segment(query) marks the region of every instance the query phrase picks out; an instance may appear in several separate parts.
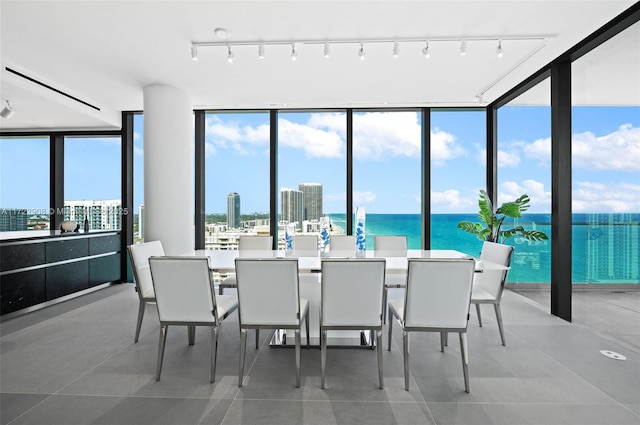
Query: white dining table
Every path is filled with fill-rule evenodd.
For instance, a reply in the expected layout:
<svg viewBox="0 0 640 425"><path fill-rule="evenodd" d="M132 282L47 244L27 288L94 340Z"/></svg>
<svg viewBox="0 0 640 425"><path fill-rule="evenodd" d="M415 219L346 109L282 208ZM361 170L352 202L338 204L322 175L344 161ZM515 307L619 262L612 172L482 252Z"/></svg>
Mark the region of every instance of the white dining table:
<svg viewBox="0 0 640 425"><path fill-rule="evenodd" d="M235 259L240 257L247 258L294 258L298 259L300 296L309 300L310 341L312 345L319 346L320 339L319 322L320 301L321 296L320 281L321 262L323 258L344 258L344 254L325 257L319 256L298 256L281 250L265 251L243 251L242 256L238 250L195 250L194 255L208 257L211 271L223 275L235 272ZM446 259L475 258L467 254L454 250L421 250L409 249L405 257L383 257L386 261L386 274L407 274L408 258L442 258ZM340 346L373 347L373 342L370 337L369 333L354 331L331 331L328 338L328 345ZM274 347L286 346L290 348L294 339L292 334L287 338L287 331L279 330L274 333L270 345ZM476 272L482 272L486 270L507 270L509 267L476 259ZM376 258L374 250L366 250L364 258Z"/></svg>

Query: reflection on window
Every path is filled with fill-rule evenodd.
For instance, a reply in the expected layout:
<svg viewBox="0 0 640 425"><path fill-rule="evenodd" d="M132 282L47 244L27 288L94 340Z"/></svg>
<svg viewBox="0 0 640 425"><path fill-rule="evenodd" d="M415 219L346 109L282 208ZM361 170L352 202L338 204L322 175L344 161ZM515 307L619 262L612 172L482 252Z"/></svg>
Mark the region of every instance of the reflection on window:
<svg viewBox="0 0 640 425"><path fill-rule="evenodd" d="M346 234L345 212L346 208L346 113L341 112L282 112L278 114L278 164L279 220L278 230L279 246L284 248L287 225L290 233L312 233L320 236L322 227L328 228L327 234Z"/></svg>
<svg viewBox="0 0 640 425"><path fill-rule="evenodd" d="M270 129L268 112L226 113L206 113L205 148L205 249L237 249L239 235L244 234L269 235L270 229L269 165L270 158L269 139Z"/></svg>
<svg viewBox="0 0 640 425"><path fill-rule="evenodd" d="M145 218L144 209L144 118L143 114L136 114L134 117L134 132L133 173L133 193L134 197L133 202L134 211L133 230L133 243L135 244L144 242L144 216Z"/></svg>
<svg viewBox="0 0 640 425"><path fill-rule="evenodd" d="M409 249L421 249L422 222L421 217L421 169L422 121L418 111L386 112L353 112L353 204L354 214L358 207L364 207L366 211L366 249L373 249L373 235L407 235Z"/></svg>
<svg viewBox="0 0 640 425"><path fill-rule="evenodd" d="M122 215L132 213L122 208L121 195L121 139L117 137L66 137L64 144L64 198L65 220L75 220L82 228L86 217L90 230L111 230L122 229Z"/></svg>
<svg viewBox="0 0 640 425"><path fill-rule="evenodd" d="M572 110L572 167L573 243L572 282L577 283L604 284L612 283L640 284L640 186L638 182L640 139L640 107L585 107L574 106Z"/></svg>
<svg viewBox="0 0 640 425"><path fill-rule="evenodd" d="M0 231L45 230L49 228L49 138L31 138L0 138Z"/></svg>

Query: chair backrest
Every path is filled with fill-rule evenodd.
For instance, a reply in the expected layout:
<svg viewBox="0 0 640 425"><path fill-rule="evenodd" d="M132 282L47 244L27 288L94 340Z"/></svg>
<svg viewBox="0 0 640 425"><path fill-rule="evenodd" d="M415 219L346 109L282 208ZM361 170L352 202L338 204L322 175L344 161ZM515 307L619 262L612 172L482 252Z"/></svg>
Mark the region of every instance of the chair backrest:
<svg viewBox="0 0 640 425"><path fill-rule="evenodd" d="M374 257L407 257L407 239L406 235L374 235Z"/></svg>
<svg viewBox="0 0 640 425"><path fill-rule="evenodd" d="M317 235L295 235L293 242L293 255L301 257L311 257L318 256L318 239Z"/></svg>
<svg viewBox="0 0 640 425"><path fill-rule="evenodd" d="M151 299L155 297L155 294L149 266L149 258L153 256L164 256L164 250L161 241L152 241L128 246L128 251L132 265L134 278L138 291L139 297Z"/></svg>
<svg viewBox="0 0 640 425"><path fill-rule="evenodd" d="M330 252L331 256L340 257L356 257L356 239L355 235L331 235L330 240Z"/></svg>
<svg viewBox="0 0 640 425"><path fill-rule="evenodd" d="M474 259L424 259L408 259L408 277L405 298L404 320L405 328L466 329L475 264Z"/></svg>
<svg viewBox="0 0 640 425"><path fill-rule="evenodd" d="M267 256L271 253L272 247L272 236L244 235L239 236L239 255L246 257L248 256L253 258Z"/></svg>
<svg viewBox="0 0 640 425"><path fill-rule="evenodd" d="M366 259L328 258L322 260L321 291L321 326L382 326L383 298L385 271L385 260L372 258Z"/></svg>
<svg viewBox="0 0 640 425"><path fill-rule="evenodd" d="M261 258L257 259L241 258L236 258L235 263L237 284L239 320L241 325L296 325L300 323L300 310L298 264L297 259L279 258Z"/></svg>
<svg viewBox="0 0 640 425"><path fill-rule="evenodd" d="M149 261L156 297L156 301L159 317L161 322L215 323L216 306L213 285L211 281L207 257L167 257L150 257Z"/></svg>
<svg viewBox="0 0 640 425"><path fill-rule="evenodd" d="M477 273L475 277L474 285L483 289L489 293L497 300L501 298L505 283L507 278L508 270L496 270L484 269L483 273ZM499 264L505 266L510 267L512 257L514 249L512 246L485 241L483 244L480 256L481 260Z"/></svg>

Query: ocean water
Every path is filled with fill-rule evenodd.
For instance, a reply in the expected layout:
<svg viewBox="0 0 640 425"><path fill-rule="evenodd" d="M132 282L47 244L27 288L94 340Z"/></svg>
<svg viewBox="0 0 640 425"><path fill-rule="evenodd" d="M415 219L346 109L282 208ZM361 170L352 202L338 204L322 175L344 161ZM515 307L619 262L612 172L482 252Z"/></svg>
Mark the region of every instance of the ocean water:
<svg viewBox="0 0 640 425"><path fill-rule="evenodd" d="M572 279L574 283L640 283L640 213L631 214L574 214L572 234ZM551 274L551 214L526 214L516 222L507 220L504 226L521 225L528 229L535 229L545 232L550 239L546 241L532 242L519 238L511 238L504 242L515 247L511 270L508 276L508 283L549 283ZM483 243L473 235L456 228L460 221L478 222L477 214L432 214L431 219L431 249L453 249L475 256L479 255ZM422 225L420 214L366 214L366 249L373 249L373 235L407 235L409 249L420 249L422 245L421 239ZM332 224L346 230L345 214L329 214Z"/></svg>

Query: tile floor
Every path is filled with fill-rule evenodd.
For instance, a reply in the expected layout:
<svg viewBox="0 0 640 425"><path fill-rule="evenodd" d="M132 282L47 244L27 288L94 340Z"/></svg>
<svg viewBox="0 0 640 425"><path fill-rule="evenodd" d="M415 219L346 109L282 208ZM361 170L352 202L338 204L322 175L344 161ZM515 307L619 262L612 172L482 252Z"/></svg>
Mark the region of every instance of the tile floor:
<svg viewBox="0 0 640 425"><path fill-rule="evenodd" d="M385 390L378 390L376 351L365 349L329 349L326 390L320 389L320 352L318 348L302 349L302 386L295 389L294 350L268 347L269 332L262 332L260 349L254 350L252 334L248 337L245 386L238 389L238 342L237 317L235 313L222 325L215 384L209 384L209 331L198 330L195 345L188 347L186 329L170 328L161 381L154 381L159 326L154 306L147 310L139 343L133 343L138 300L132 284L116 285L70 301L0 323L0 424L339 424L548 424L613 425L640 424L640 343L633 337L640 333L640 309L637 292L607 304L606 314L624 313L617 323L623 337L579 320L569 323L548 314L548 307L533 300L545 302L545 294L520 294L506 290L502 305L508 346L502 347L491 307L483 307L483 328L479 328L472 308L469 332L471 393L465 393L457 338L452 337L445 353L440 352L438 334L417 334L411 338L410 392L404 390L401 332L395 332L391 352L384 350ZM609 359L599 352L606 349L626 355L627 361ZM592 319L606 324L619 319Z"/></svg>

